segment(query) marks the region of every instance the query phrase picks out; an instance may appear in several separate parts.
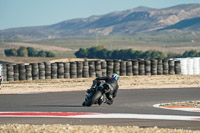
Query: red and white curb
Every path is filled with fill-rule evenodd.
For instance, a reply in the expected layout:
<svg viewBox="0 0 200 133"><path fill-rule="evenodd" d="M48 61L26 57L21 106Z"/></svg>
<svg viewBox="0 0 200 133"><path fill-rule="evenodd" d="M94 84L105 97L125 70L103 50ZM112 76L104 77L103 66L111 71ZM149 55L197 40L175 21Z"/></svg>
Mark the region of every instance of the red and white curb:
<svg viewBox="0 0 200 133"><path fill-rule="evenodd" d="M0 112L0 117L39 117L37 118L44 117L51 117L68 118L102 118L106 119L109 118L134 119L148 119L165 120L177 120L194 121L200 121L200 116L187 116L169 115L160 115L142 114L130 114L112 113L91 113L73 112Z"/></svg>
<svg viewBox="0 0 200 133"><path fill-rule="evenodd" d="M153 105L153 107L165 109L176 110L182 111L195 112L200 112L200 108L193 108L189 107L175 106L168 106L166 104L168 103L164 103L160 104L157 104ZM162 106L165 105L166 105L166 106Z"/></svg>

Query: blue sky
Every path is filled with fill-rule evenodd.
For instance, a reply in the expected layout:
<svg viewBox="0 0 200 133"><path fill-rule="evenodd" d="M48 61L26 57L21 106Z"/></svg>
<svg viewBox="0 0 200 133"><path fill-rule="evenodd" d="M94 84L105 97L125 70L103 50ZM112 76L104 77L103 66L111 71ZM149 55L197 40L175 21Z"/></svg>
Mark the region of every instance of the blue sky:
<svg viewBox="0 0 200 133"><path fill-rule="evenodd" d="M145 6L155 8L161 8L173 6L180 4L196 3L200 3L200 0L0 0L0 29L4 29L17 27L36 26L48 25L57 23L66 20L77 18L83 18L88 17L94 15L101 15L115 11L120 11L129 9L134 8L140 6Z"/></svg>

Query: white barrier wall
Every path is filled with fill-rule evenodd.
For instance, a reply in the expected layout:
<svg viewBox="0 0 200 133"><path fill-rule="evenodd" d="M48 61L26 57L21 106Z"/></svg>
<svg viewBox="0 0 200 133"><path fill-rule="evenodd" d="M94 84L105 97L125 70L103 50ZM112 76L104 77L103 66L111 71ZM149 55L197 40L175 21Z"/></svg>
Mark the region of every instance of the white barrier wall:
<svg viewBox="0 0 200 133"><path fill-rule="evenodd" d="M200 73L200 57L196 57L192 58L177 58L174 60L180 60L181 72L181 74L186 75L199 75Z"/></svg>

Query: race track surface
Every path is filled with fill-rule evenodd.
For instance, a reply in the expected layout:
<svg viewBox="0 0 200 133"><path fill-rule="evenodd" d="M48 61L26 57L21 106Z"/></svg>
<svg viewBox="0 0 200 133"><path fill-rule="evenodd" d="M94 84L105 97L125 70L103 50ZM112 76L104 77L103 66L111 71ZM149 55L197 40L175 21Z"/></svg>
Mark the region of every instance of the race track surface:
<svg viewBox="0 0 200 133"><path fill-rule="evenodd" d="M67 92L51 93L29 94L20 94L0 95L0 112L80 112L103 113L111 113L136 114L167 115L190 116L195 116L200 117L200 112L188 112L184 111L170 110L158 108L153 107L154 104L175 102L184 101L200 100L200 88L171 88L169 89L153 89L123 90L119 90L118 94L115 100L113 105L104 104L100 106L96 105L89 107L82 107L81 105L84 99L85 95L85 91ZM0 117L0 124L12 123L33 124L59 124L92 125L132 125L144 127L150 127L155 126L167 128L197 129L200 130L200 121L173 120L151 119L127 119L113 118L109 119L95 118L90 119L88 118L57 118L59 117L48 118L38 117L40 118L20 117Z"/></svg>

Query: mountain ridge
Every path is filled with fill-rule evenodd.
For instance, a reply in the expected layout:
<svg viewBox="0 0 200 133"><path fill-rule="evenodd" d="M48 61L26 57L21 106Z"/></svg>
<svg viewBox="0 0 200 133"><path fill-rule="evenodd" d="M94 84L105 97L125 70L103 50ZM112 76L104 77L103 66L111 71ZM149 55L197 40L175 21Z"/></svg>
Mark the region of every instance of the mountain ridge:
<svg viewBox="0 0 200 133"><path fill-rule="evenodd" d="M41 39L62 38L83 36L87 37L94 36L97 34L104 36L111 35L130 35L138 33L155 32L159 32L160 29L165 30L171 26L175 25L182 21L182 23L186 23L189 21L183 21L186 20L192 19L200 17L200 4L182 4L184 5L179 5L171 7L158 9L140 6L135 8L122 11L117 11L105 14L106 15L94 15L87 18L79 18L68 20L63 21L55 24L44 26L27 27L17 28L2 30L4 35L5 39L11 40L20 39ZM194 28L183 28L178 30L184 29L182 32L194 30ZM3 33L1 31L0 35ZM189 25L192 26L194 25Z"/></svg>

